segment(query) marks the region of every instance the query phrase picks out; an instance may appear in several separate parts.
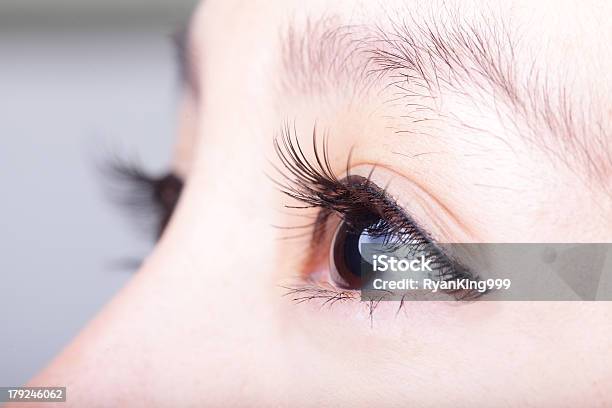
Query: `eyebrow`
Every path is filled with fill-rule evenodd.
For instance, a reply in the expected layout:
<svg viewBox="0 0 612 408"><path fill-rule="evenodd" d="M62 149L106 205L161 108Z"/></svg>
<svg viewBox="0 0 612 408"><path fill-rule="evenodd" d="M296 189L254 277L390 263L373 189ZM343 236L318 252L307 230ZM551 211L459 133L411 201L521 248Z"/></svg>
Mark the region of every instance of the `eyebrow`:
<svg viewBox="0 0 612 408"><path fill-rule="evenodd" d="M516 42L510 28L501 20L486 15L469 22L452 16L443 22L407 16L403 21L390 20L385 26L341 25L334 19L309 20L299 32L292 24L281 36L283 74L281 82L283 91L310 94L327 92L331 89L356 95L366 94L372 90L393 87L404 95L399 98L425 98L438 99L450 94L458 95L495 111L504 126L511 127L525 141L538 147L546 153L566 163L573 172L578 168L607 185L612 174L612 148L604 117L598 110L584 110L584 106L593 107L595 100L585 104L571 98L568 90L562 82L553 84L551 79L537 69L536 60L528 65L526 73L519 70Z"/></svg>

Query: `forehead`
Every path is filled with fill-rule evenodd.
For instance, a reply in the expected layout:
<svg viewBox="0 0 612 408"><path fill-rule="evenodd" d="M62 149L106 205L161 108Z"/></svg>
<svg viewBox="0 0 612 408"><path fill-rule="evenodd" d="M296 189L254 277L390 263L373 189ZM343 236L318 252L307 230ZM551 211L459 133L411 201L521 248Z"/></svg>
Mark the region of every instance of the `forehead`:
<svg viewBox="0 0 612 408"><path fill-rule="evenodd" d="M345 29L365 27L393 31L394 27L403 23L417 23L422 35L428 35L430 26L444 28L447 24L456 27L472 26L480 35L496 35L498 41L508 41L515 45L511 51L503 44L496 50L503 54L512 51L515 65L524 69L534 67L550 76L564 77L578 95L590 92L595 85L601 95L608 95L612 89L612 55L609 51L609 40L612 36L612 3L592 0L570 0L561 2L556 0L385 0L372 1L360 0L313 1L289 0L257 1L238 0L205 0L193 20L194 36L207 42L206 48L228 47L228 40L235 40L236 52L244 53L270 54L271 48L281 48L289 31L300 40L323 20L331 30L333 24Z"/></svg>
<svg viewBox="0 0 612 408"><path fill-rule="evenodd" d="M306 2L299 0L274 0L260 1L238 0L207 0L202 2L193 25L220 28L228 35L251 37L261 35L267 30L254 30L260 26L270 27L276 25L280 27L289 21L300 23L321 18L336 17L346 24L373 24L385 26L389 21L396 21L406 16L419 16L426 20L441 20L452 16L456 20L474 21L479 18L483 24L494 23L510 26L520 33L521 38L532 45L539 52L546 51L551 59L580 54L601 60L603 52L607 63L612 57L606 53L609 36L612 32L612 23L608 17L612 14L612 3L593 0L445 0L336 0L332 2L324 0L314 0Z"/></svg>
<svg viewBox="0 0 612 408"><path fill-rule="evenodd" d="M316 2L282 1L262 2L208 0L201 9L194 20L194 35L201 58L210 58L209 84L216 66L227 74L229 60L245 78L261 84L262 74L282 83L284 92L298 91L304 94L337 92L344 93L355 85L368 83L361 75L373 72L409 77L429 90L443 84L446 88L437 92L470 95L481 92L479 103L499 110L498 100L502 99L505 118L527 140L556 155L606 184L610 180L611 156L609 131L612 59L607 49L607 39L612 36L611 23L603 17L612 14L612 6L594 2L460 1L396 1L392 2L354 1Z"/></svg>

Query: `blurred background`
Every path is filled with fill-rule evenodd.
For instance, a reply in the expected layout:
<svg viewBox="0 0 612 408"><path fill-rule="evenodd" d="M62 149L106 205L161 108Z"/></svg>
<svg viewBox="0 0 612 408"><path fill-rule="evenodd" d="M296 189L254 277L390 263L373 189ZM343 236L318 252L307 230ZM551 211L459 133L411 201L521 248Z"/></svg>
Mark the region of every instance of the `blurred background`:
<svg viewBox="0 0 612 408"><path fill-rule="evenodd" d="M171 36L176 29L186 22L197 0L1 0L0 5L0 225L0 386L20 386L50 361L117 291L131 276L132 271L117 266L127 258L143 258L151 248L152 240L140 234L128 218L105 194L105 183L98 166L108 154L118 152L130 158L136 158L154 174L166 169L170 158L175 124L174 116L179 93Z"/></svg>

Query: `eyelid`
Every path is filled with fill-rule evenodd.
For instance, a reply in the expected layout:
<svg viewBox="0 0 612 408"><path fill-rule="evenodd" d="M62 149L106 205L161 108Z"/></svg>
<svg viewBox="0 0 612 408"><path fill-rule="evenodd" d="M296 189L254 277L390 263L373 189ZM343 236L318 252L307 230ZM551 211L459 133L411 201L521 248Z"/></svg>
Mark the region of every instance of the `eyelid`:
<svg viewBox="0 0 612 408"><path fill-rule="evenodd" d="M288 185L277 182L282 192L309 207L318 207L329 210L334 210L341 215L343 211L338 209L336 204L325 192L332 192L336 195L349 194L351 190L347 188L342 188L343 184L339 176L334 172L328 154L326 140L323 141L322 153L319 153L315 130L313 134L313 147L314 159L309 159L300 145L298 137L292 134L289 128L285 126L284 133L279 137L274 139L274 146L282 165L286 168L288 173L277 169L286 180ZM413 217L390 196L384 187L379 195L382 202L386 202L389 207L393 207L396 213L402 213L403 217L410 220L410 224L416 226L428 239L432 235L426 232ZM352 176L361 176L364 180L369 180L381 170L375 165L365 166L364 171L360 175L360 171L364 166L351 166L351 154L349 153L346 165L346 173L342 180ZM341 202L348 207L353 204L346 197L340 197ZM374 182L371 185L389 185ZM322 211L318 216L327 214Z"/></svg>
<svg viewBox="0 0 612 408"><path fill-rule="evenodd" d="M351 173L359 175L370 174L372 182L380 186L385 186L385 191L415 222L418 226L425 226L432 239L441 243L476 242L474 235L456 215L440 200L412 179L403 175L384 165L376 165L376 170L371 173L372 165L367 164L357 166L351 169Z"/></svg>

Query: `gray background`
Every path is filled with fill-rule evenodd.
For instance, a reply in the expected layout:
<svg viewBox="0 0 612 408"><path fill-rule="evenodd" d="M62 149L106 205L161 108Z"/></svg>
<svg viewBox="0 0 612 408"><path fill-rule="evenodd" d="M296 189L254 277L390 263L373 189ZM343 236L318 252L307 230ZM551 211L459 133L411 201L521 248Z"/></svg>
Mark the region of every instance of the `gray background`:
<svg viewBox="0 0 612 408"><path fill-rule="evenodd" d="M53 357L130 277L131 271L117 268L116 263L127 257L142 257L151 249L151 240L139 234L130 221L105 195L104 182L97 167L107 154L118 152L131 157L137 156L152 171L163 171L169 161L178 91L170 35L188 16L196 0L1 0L0 5L0 188L0 275L0 386L13 386L22 384Z"/></svg>

